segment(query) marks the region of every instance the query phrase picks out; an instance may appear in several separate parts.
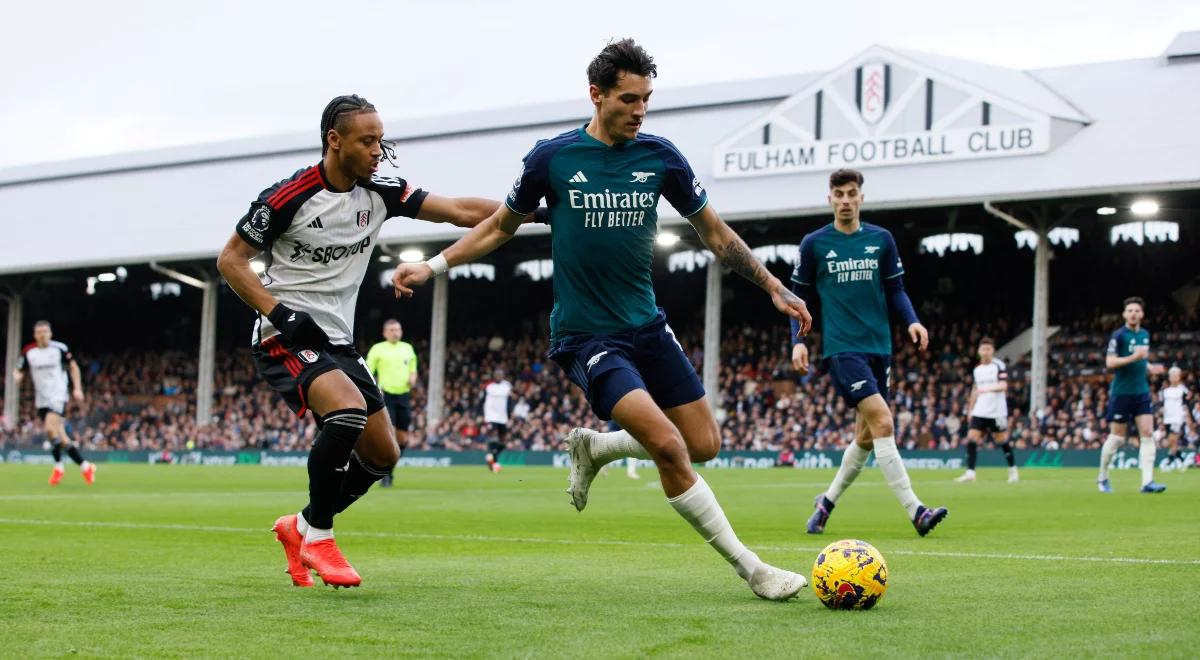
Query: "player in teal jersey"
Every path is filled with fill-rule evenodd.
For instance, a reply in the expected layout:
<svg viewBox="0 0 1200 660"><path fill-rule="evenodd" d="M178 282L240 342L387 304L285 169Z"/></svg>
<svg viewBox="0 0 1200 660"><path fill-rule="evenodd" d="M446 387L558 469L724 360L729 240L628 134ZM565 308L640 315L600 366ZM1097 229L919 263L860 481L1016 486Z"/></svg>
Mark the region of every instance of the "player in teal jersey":
<svg viewBox="0 0 1200 660"><path fill-rule="evenodd" d="M1124 302L1123 317L1126 323L1111 335L1107 348L1106 367L1114 372L1111 384L1106 416L1110 424L1110 433L1102 447L1101 460L1097 484L1099 492L1112 493L1108 475L1109 466L1116 452L1126 441L1129 420L1133 419L1139 434L1139 464L1142 474L1142 493L1162 493L1167 487L1153 481L1156 444L1152 436L1153 419L1152 400L1147 374L1162 374L1163 365L1149 363L1150 347L1150 333L1141 326L1144 315L1144 301L1139 297L1129 297Z"/></svg>
<svg viewBox="0 0 1200 660"><path fill-rule="evenodd" d="M656 304L651 276L652 251L657 229L657 204L661 195L694 226L700 238L722 264L765 289L778 310L796 319L803 333L812 321L803 301L772 275L708 203L707 195L681 153L666 139L640 133L656 72L652 58L630 39L610 43L587 68L594 116L585 126L537 143L525 157L523 170L505 204L488 220L427 263L400 265L393 278L398 295L411 296L412 288L456 265L480 258L508 241L526 216L545 198L552 231L554 306L551 318L551 356L586 394L593 411L603 420L615 420L623 430L603 433L577 428L567 438L572 461L569 492L578 511L586 507L588 490L597 471L607 463L631 456L655 461L669 503L727 560L760 598L788 600L808 583L803 576L767 565L739 541L707 482L692 469L692 463L712 459L720 450L720 433L699 379Z"/></svg>
<svg viewBox="0 0 1200 660"><path fill-rule="evenodd" d="M893 417L887 401L892 347L888 309L904 318L910 338L924 351L928 343L928 332L919 321L902 284L903 267L892 235L883 228L860 221L862 173L844 168L831 174L829 200L834 212L834 222L806 235L800 245L798 259L792 276L793 292L807 300L820 300L824 365L845 403L857 409L856 440L847 446L839 470L827 491L815 497L815 510L807 524L808 534L822 533L837 500L861 472L872 449L882 473L921 537L929 533L948 513L945 508L926 508L915 494L896 445ZM800 332L793 326L793 366L803 374L809 370L809 354Z"/></svg>

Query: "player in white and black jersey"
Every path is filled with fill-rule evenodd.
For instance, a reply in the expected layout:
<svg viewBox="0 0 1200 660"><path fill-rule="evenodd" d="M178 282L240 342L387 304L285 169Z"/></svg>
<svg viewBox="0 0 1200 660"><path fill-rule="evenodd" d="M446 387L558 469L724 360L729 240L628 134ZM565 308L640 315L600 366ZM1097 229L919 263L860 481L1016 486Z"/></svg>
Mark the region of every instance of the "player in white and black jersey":
<svg viewBox="0 0 1200 660"><path fill-rule="evenodd" d="M488 450L485 457L489 469L493 472L499 472L501 468L498 461L499 455L505 450L508 435L509 413L509 399L512 389L512 384L506 380L504 370L497 367L493 374L493 379L484 386L483 408L484 418L494 436L488 443Z"/></svg>
<svg viewBox="0 0 1200 660"><path fill-rule="evenodd" d="M1182 370L1177 366L1172 366L1168 371L1168 385L1160 391L1160 399L1162 406L1163 424L1167 431L1168 445L1167 469L1177 469L1181 471L1186 469L1180 445L1180 439L1187 429L1189 416L1187 411L1190 395L1188 388L1182 381ZM1186 438L1184 444L1186 448Z"/></svg>
<svg viewBox="0 0 1200 660"><path fill-rule="evenodd" d="M65 423L65 413L68 402L71 398L78 402L83 402L80 369L67 345L52 339L52 331L49 321L40 320L33 325L34 341L24 347L13 376L18 386L23 379L26 368L30 373L35 395L35 406L47 437L52 444L52 451L55 462L49 481L50 486L59 485L65 473L62 457L64 451L80 467L83 478L89 486L94 483L95 465L85 460L69 435Z"/></svg>
<svg viewBox="0 0 1200 660"><path fill-rule="evenodd" d="M252 204L219 256L218 268L235 292L258 313L251 340L257 371L300 417L312 410L319 429L308 458L309 502L300 514L280 517L273 528L288 558L288 571L297 587L313 585L309 569L316 570L327 585L356 587L362 580L338 550L332 532L334 515L344 510L391 470L401 454L379 389L353 345L353 323L356 299L383 221L399 216L472 227L495 211L500 202L476 198L444 198L416 188L403 178L376 175L381 158L392 159L391 145L385 142L383 125L373 105L357 95L335 97L326 107L321 118L322 160L265 189ZM250 260L265 252L266 267L261 278L251 269Z"/></svg>
<svg viewBox="0 0 1200 660"><path fill-rule="evenodd" d="M978 352L980 363L973 371L973 385L968 404L970 414L967 438L967 462L968 468L964 474L954 481L961 482L972 482L976 480L976 467L978 444L985 434L991 434L993 442L1000 445L1008 465L1008 483L1018 482L1018 475L1012 446L1008 439L1007 422L1008 413L1006 400L1007 384L1007 372L1003 362L994 357L995 349L994 340L985 336L980 341Z"/></svg>

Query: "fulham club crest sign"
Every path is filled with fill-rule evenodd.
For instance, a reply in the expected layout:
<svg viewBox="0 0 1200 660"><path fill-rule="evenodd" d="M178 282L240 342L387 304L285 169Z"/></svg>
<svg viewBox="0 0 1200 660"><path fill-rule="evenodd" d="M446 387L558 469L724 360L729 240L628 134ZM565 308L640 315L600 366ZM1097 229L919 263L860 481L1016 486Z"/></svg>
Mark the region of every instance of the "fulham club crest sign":
<svg viewBox="0 0 1200 660"><path fill-rule="evenodd" d="M860 114L864 121L871 125L877 124L883 117L887 108L890 98L890 75L889 66L877 63L864 65L858 68L856 79L856 96L857 104Z"/></svg>

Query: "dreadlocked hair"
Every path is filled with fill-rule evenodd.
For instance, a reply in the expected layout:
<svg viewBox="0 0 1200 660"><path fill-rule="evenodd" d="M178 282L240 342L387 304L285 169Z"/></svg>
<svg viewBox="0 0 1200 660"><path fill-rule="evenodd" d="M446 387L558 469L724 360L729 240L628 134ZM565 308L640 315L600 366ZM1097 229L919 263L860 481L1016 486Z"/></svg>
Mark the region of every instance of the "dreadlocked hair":
<svg viewBox="0 0 1200 660"><path fill-rule="evenodd" d="M322 114L320 129L321 133L322 156L326 153L328 146L328 132L332 129L342 132L346 129L344 119L349 116L361 112L376 112L376 107L364 98L357 95L343 95L334 98L327 105Z"/></svg>

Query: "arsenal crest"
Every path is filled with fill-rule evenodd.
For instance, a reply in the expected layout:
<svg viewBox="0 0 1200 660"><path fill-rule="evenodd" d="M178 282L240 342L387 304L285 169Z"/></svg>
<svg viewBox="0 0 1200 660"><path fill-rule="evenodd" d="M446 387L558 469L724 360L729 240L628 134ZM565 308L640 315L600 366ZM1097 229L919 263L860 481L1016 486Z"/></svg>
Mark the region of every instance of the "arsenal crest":
<svg viewBox="0 0 1200 660"><path fill-rule="evenodd" d="M883 64L869 64L858 68L857 73L856 96L857 106L863 120L872 125L878 123L884 115L890 100L890 66Z"/></svg>
<svg viewBox="0 0 1200 660"><path fill-rule="evenodd" d="M370 210L360 210L357 214L357 224L359 228L365 228L369 225Z"/></svg>

